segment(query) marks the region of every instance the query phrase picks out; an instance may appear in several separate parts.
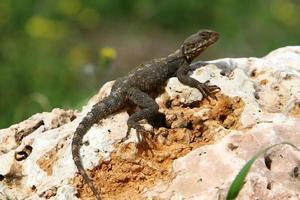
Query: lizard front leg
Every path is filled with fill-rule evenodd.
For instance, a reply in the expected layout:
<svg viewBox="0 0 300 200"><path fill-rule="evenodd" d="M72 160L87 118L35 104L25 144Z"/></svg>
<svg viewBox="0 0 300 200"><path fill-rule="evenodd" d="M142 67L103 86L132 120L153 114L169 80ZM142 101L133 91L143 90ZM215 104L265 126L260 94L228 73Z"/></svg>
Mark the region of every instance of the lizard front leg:
<svg viewBox="0 0 300 200"><path fill-rule="evenodd" d="M143 127L139 124L139 121L143 119L149 120L152 117L159 113L158 112L159 107L158 105L150 96L139 89L134 87L131 88L127 90L127 95L128 99L138 106L141 110L138 111L130 116L127 122L128 128L126 135L126 136L122 141L126 140L128 138L130 130L132 128L136 129L137 133L138 140L140 143L143 139L145 131Z"/></svg>
<svg viewBox="0 0 300 200"><path fill-rule="evenodd" d="M209 81L207 81L204 83L202 83L193 78L189 76L188 75L188 71L190 70L190 66L187 64L178 69L177 72L177 77L181 83L182 83L191 87L197 88L202 94L204 99L210 97L216 99L215 92L216 92L221 89L218 86L214 85L208 85Z"/></svg>

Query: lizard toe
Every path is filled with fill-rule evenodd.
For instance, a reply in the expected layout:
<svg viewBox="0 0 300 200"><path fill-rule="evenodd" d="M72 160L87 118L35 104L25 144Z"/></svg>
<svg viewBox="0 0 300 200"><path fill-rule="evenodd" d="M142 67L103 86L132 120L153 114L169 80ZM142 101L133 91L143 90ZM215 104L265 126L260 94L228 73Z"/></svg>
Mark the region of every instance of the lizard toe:
<svg viewBox="0 0 300 200"><path fill-rule="evenodd" d="M215 100L217 100L217 98L215 94L216 92L220 91L220 88L218 86L214 85L208 85L209 81L204 82L206 83L202 83L198 84L197 89L202 93L203 97L204 98L208 100L210 103L210 98L211 98Z"/></svg>

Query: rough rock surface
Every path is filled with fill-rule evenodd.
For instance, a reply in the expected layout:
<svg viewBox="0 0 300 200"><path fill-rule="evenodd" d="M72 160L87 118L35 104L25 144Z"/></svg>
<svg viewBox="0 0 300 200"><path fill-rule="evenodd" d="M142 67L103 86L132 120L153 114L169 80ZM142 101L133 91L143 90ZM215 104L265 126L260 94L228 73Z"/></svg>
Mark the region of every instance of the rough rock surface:
<svg viewBox="0 0 300 200"><path fill-rule="evenodd" d="M158 118L150 125L144 124L149 131L148 145L144 144L136 145L136 136L132 130L130 139L123 144L117 143L125 135L127 128L126 121L135 108L131 105L94 125L85 136L81 150L81 155L85 166L104 199L197 199L209 200L224 199L231 182L244 164L258 151L270 145L287 140L300 148L300 46L282 48L274 51L262 58L229 58L211 61L209 65L195 70L192 76L202 82L208 80L221 88L216 100L202 100L202 95L197 90L183 85L175 78L170 79L162 92L156 99L160 106L160 110L166 117ZM0 131L0 199L92 199L92 193L77 173L72 159L70 145L72 136L78 124L94 103L109 93L112 82L105 85L80 113L70 110L55 109L51 112L37 114L22 122ZM300 199L300 179L299 175L300 153L287 146L281 146L270 151L255 162L237 199ZM222 64L213 64L221 60Z"/></svg>

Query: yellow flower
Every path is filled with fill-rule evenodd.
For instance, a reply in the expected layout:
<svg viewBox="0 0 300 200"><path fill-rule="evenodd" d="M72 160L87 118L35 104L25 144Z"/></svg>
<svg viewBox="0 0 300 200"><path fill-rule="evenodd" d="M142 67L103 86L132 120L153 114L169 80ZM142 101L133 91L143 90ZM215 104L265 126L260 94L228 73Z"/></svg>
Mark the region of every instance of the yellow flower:
<svg viewBox="0 0 300 200"><path fill-rule="evenodd" d="M110 47L103 47L105 48L101 48L99 51L100 58L107 60L114 60L116 57L116 50Z"/></svg>
<svg viewBox="0 0 300 200"><path fill-rule="evenodd" d="M60 21L53 20L45 18L38 16L32 16L26 23L25 28L28 34L32 36L32 37L46 39L51 39L55 40L63 38L66 33L66 29L64 24Z"/></svg>

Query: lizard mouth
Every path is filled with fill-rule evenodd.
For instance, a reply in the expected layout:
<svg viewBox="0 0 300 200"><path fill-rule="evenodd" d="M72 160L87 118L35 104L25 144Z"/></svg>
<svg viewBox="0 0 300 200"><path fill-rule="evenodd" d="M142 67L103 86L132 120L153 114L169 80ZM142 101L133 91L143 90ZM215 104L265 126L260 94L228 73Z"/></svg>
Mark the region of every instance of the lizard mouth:
<svg viewBox="0 0 300 200"><path fill-rule="evenodd" d="M219 33L215 32L213 32L210 39L209 40L209 45L215 42L219 39Z"/></svg>
<svg viewBox="0 0 300 200"><path fill-rule="evenodd" d="M215 32L211 33L211 35L207 42L204 46L206 48L216 42L219 38L219 33Z"/></svg>

